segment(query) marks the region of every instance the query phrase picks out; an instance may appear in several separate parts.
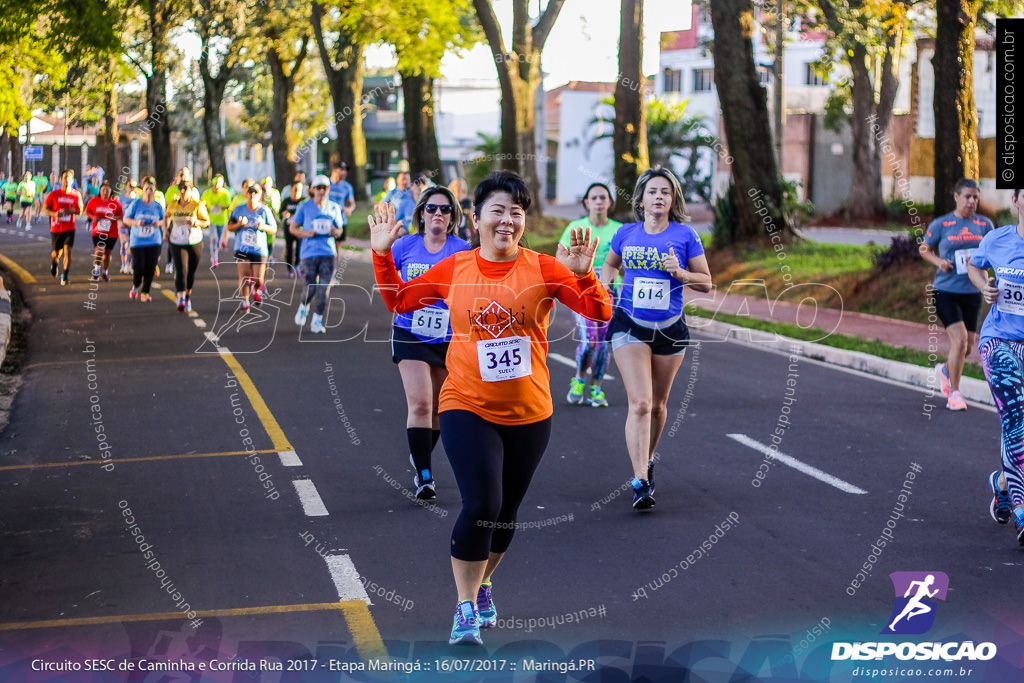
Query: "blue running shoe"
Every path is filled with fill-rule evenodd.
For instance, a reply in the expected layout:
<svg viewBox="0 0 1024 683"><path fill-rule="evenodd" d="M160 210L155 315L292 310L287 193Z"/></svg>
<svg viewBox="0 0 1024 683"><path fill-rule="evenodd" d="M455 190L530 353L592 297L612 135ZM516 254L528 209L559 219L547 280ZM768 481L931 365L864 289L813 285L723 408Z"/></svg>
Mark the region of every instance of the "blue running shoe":
<svg viewBox="0 0 1024 683"><path fill-rule="evenodd" d="M476 601L480 628L491 628L496 626L496 608L492 596L492 586L490 582L480 585Z"/></svg>
<svg viewBox="0 0 1024 683"><path fill-rule="evenodd" d="M994 471L990 476L989 483L993 496L990 506L990 514L994 520L1001 524L1007 524L1011 515L1011 507L1009 495L1005 485L1005 479L1002 475L1002 471Z"/></svg>
<svg viewBox="0 0 1024 683"><path fill-rule="evenodd" d="M472 601L461 601L457 606L454 617L453 627L449 641L450 645L462 644L473 645L483 645L473 603Z"/></svg>
<svg viewBox="0 0 1024 683"><path fill-rule="evenodd" d="M630 481L634 491L633 501L632 505L635 510L647 510L655 506L655 500L651 493L651 487L647 480L634 478Z"/></svg>
<svg viewBox="0 0 1024 683"><path fill-rule="evenodd" d="M587 399L587 403L592 407L607 407L608 405L605 394L602 388L594 386L591 386L589 397Z"/></svg>
<svg viewBox="0 0 1024 683"><path fill-rule="evenodd" d="M579 405L584 402L584 396L585 382L573 376L570 381L570 387L566 397L567 402L571 404Z"/></svg>
<svg viewBox="0 0 1024 683"><path fill-rule="evenodd" d="M944 396L945 397L949 397L951 392L951 384L948 370L945 363L940 363L935 365L935 371L940 383L940 388Z"/></svg>
<svg viewBox="0 0 1024 683"><path fill-rule="evenodd" d="M410 453L410 462L416 474L414 476L414 484L416 488L416 498L422 500L432 500L436 498L436 492L434 480L432 478L430 469L425 469L421 471L416 470L416 465L412 455Z"/></svg>
<svg viewBox="0 0 1024 683"><path fill-rule="evenodd" d="M1015 529L1017 533L1017 539L1019 544L1024 545L1024 506L1018 506L1012 510L1012 512L1014 517Z"/></svg>

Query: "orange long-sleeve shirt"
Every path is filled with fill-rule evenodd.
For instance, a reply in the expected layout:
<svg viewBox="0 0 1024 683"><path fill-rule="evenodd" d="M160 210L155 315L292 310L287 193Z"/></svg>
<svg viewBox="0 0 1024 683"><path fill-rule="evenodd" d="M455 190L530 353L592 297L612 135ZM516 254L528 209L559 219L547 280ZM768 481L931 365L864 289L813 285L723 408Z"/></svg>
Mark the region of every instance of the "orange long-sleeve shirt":
<svg viewBox="0 0 1024 683"><path fill-rule="evenodd" d="M549 417L553 411L546 360L548 318L554 299L586 317L600 321L610 320L613 311L608 293L593 271L580 279L552 256L521 248L517 260L498 263L484 260L477 250L456 253L409 282L402 282L390 254L373 256L375 275L387 308L395 312L409 312L443 299L450 309L453 335L446 360L449 376L441 390L439 411L465 409L498 424L529 424Z"/></svg>

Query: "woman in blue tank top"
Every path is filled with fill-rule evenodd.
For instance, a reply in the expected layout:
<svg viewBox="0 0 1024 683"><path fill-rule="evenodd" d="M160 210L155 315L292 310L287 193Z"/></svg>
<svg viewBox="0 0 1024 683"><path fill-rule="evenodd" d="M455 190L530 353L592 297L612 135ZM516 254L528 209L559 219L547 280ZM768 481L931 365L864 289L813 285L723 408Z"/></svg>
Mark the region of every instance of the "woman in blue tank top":
<svg viewBox="0 0 1024 683"><path fill-rule="evenodd" d="M447 374L445 359L451 335L448 308L442 301L413 312L396 315L392 335L392 356L401 374L408 407L407 432L411 462L415 470L414 482L417 499L430 500L436 497L431 465L431 454L440 434L437 410L439 392ZM423 190L413 210L408 234L398 239L391 248L395 264L404 282L408 281L426 271L448 256L470 248L470 243L455 235L462 220L461 207L450 190L441 186L434 186Z"/></svg>

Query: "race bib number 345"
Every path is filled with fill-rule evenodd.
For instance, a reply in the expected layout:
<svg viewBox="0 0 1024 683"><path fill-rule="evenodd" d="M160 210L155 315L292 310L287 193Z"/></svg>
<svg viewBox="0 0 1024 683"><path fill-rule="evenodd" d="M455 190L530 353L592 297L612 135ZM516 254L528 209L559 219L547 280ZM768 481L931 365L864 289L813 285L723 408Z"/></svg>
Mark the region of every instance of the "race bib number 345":
<svg viewBox="0 0 1024 683"><path fill-rule="evenodd" d="M532 374L530 337L506 337L490 340L481 340L477 342L478 358L481 377L485 382L497 382L527 377Z"/></svg>

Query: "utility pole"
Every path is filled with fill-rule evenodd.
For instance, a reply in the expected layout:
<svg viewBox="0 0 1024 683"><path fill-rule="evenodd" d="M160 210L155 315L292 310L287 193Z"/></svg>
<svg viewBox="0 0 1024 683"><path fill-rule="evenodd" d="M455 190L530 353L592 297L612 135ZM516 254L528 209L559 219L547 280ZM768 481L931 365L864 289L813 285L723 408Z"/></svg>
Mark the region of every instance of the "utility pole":
<svg viewBox="0 0 1024 683"><path fill-rule="evenodd" d="M774 50L774 125L776 161L780 175L783 173L783 138L785 121L784 98L784 80L783 47L785 36L785 6L786 0L776 0L776 30Z"/></svg>

